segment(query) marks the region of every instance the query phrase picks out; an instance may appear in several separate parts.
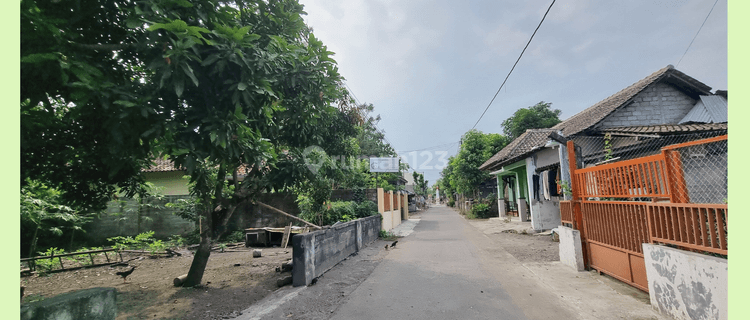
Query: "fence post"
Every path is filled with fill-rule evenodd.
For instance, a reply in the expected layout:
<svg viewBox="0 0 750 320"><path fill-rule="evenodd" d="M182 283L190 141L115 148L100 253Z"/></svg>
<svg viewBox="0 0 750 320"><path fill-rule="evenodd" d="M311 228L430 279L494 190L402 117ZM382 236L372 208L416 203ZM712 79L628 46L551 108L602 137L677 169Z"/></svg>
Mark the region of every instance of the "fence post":
<svg viewBox="0 0 750 320"><path fill-rule="evenodd" d="M582 205L579 198L580 194L579 188L584 186L577 181L576 172L578 160L576 156L575 147L573 140L568 140L567 143L568 159L571 188L572 194L571 204L574 217L574 228L579 230L582 244L582 248L584 267L589 265L588 251L585 231L583 225L584 225L582 211Z"/></svg>
<svg viewBox="0 0 750 320"><path fill-rule="evenodd" d="M665 171L669 186L668 189L670 193L670 201L673 203L689 203L689 197L687 191L687 186L683 174L681 157L679 151L675 150L668 150L662 149L662 154L665 160Z"/></svg>

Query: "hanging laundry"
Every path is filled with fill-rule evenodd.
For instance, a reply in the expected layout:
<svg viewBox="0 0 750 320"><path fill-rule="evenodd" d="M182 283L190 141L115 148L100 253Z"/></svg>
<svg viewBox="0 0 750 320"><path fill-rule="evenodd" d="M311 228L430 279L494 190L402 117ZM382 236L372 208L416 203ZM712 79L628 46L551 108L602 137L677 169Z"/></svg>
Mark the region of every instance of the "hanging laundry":
<svg viewBox="0 0 750 320"><path fill-rule="evenodd" d="M542 184L543 196L544 200L551 200L550 196L549 187L550 184L549 179L549 170L546 170L541 173L542 180Z"/></svg>
<svg viewBox="0 0 750 320"><path fill-rule="evenodd" d="M559 196L557 188L557 171L559 171L555 168L556 169L551 169L548 171L549 191L550 196Z"/></svg>

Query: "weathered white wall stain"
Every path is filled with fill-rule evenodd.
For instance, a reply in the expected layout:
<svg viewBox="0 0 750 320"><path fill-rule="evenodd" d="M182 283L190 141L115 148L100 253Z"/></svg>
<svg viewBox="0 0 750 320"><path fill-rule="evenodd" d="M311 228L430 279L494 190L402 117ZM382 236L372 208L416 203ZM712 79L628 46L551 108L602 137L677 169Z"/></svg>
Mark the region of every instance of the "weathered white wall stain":
<svg viewBox="0 0 750 320"><path fill-rule="evenodd" d="M645 262L651 301L651 305L657 310L676 319L727 319L728 306L727 277L728 264L726 259L690 252L659 245L643 244Z"/></svg>

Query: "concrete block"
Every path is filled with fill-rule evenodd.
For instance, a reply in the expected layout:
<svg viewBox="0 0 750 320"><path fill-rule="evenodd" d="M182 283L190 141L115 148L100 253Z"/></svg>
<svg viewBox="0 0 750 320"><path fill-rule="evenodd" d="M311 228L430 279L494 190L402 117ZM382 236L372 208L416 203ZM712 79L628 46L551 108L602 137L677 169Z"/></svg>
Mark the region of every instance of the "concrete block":
<svg viewBox="0 0 750 320"><path fill-rule="evenodd" d="M580 235L580 231L560 225L556 230L559 235L559 256L561 262L579 272L585 270L583 259L582 245Z"/></svg>
<svg viewBox="0 0 750 320"><path fill-rule="evenodd" d="M668 315L676 319L728 319L728 267L727 260L720 258L662 246L643 243L643 248L650 298L652 307L663 314Z"/></svg>
<svg viewBox="0 0 750 320"><path fill-rule="evenodd" d="M25 304L21 306L21 320L79 319L102 320L113 320L117 317L116 288L91 288L62 294L40 301Z"/></svg>
<svg viewBox="0 0 750 320"><path fill-rule="evenodd" d="M262 249L254 249L253 252L253 257L256 258L257 258L262 256Z"/></svg>

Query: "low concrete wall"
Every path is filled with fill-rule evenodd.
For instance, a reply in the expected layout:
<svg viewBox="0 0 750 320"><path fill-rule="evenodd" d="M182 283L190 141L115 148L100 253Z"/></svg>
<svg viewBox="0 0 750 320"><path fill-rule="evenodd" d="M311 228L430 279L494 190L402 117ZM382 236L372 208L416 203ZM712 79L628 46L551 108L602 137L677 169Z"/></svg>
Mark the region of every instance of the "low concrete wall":
<svg viewBox="0 0 750 320"><path fill-rule="evenodd" d="M326 229L304 234L297 234L292 238L293 254L293 286L309 285L313 279L318 277L341 261L377 238L381 227L380 216L371 216L340 224Z"/></svg>
<svg viewBox="0 0 750 320"><path fill-rule="evenodd" d="M383 217L381 227L385 231L389 231L397 226L401 224L402 219L401 218L402 213L401 210L391 210L393 211L388 211L381 213L382 217Z"/></svg>
<svg viewBox="0 0 750 320"><path fill-rule="evenodd" d="M726 259L719 258L672 248L660 245L643 244L643 249L651 304L653 308L662 313L677 319L728 319L728 265Z"/></svg>
<svg viewBox="0 0 750 320"><path fill-rule="evenodd" d="M561 263L562 263L578 271L584 271L585 269L583 259L582 244L580 236L580 231L563 226L558 226L556 229L559 236L559 256Z"/></svg>
<svg viewBox="0 0 750 320"><path fill-rule="evenodd" d="M58 295L41 301L25 304L21 306L21 320L79 319L98 320L110 320L115 319L117 315L116 296L116 288L92 288Z"/></svg>

